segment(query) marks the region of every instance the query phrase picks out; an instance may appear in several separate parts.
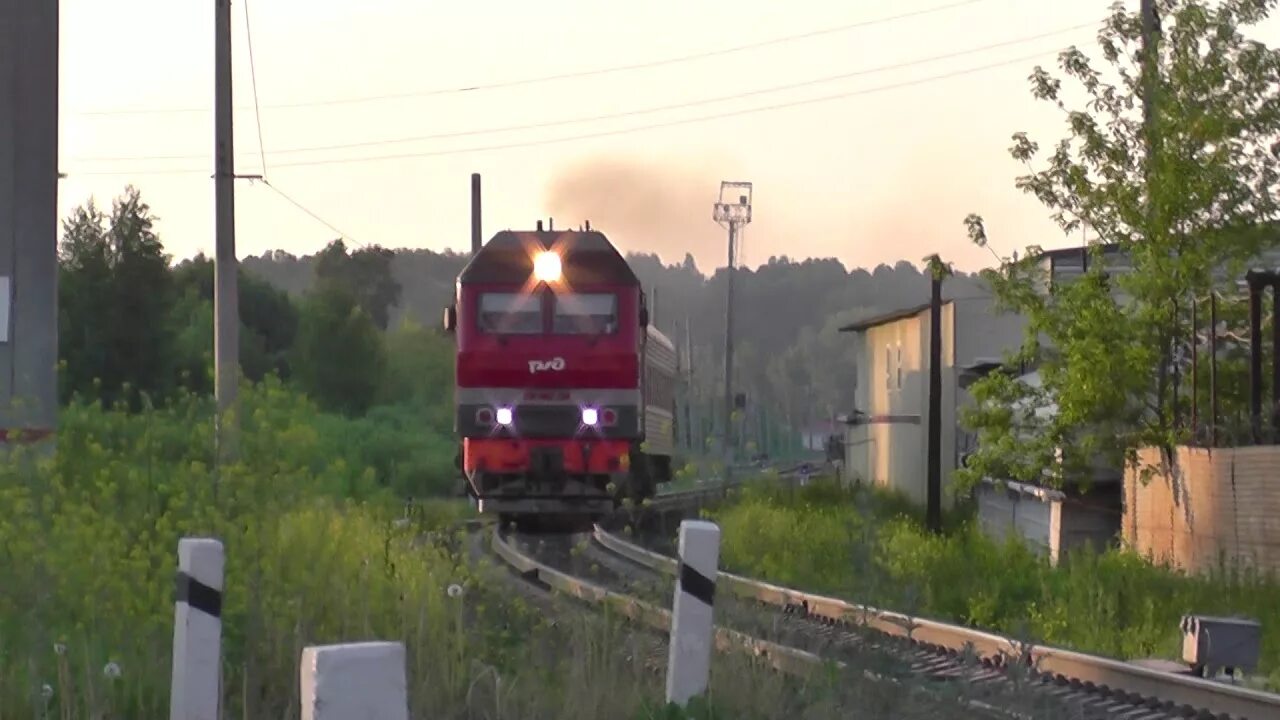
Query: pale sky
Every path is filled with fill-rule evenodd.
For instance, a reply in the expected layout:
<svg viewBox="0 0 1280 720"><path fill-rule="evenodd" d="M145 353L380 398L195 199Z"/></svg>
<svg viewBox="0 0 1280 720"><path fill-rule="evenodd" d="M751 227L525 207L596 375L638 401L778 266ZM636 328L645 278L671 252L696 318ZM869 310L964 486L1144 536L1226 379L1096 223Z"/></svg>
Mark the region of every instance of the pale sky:
<svg viewBox="0 0 1280 720"><path fill-rule="evenodd" d="M721 179L754 182L754 221L745 234L742 261L753 268L771 255L837 257L849 267L919 260L935 251L967 271L992 262L991 254L968 243L961 220L970 211L985 215L993 245L1003 252L1033 244L1056 248L1079 240L1064 238L1042 205L1013 187L1021 167L1007 156L1012 132L1024 130L1046 147L1065 135L1059 111L1031 98L1026 79L1037 61L1052 67L1055 53L1073 43L1088 51L1111 0L980 0L926 14L720 55L639 69L487 89L482 86L677 58L956 4L961 0L899 0L895 2L589 2L578 0L435 2L419 0L251 0L248 5L268 181L358 243L392 248L466 249L469 244L469 174L484 175L484 238L503 228L528 228L549 215L560 228L589 220L625 250L652 251L675 263L691 250L704 273L725 264L725 232L710 219ZM177 258L213 251L213 2L61 0L61 215L93 195L104 206L132 182L158 215L161 239ZM268 188L242 179L237 185L237 255L243 257L278 248L300 255L316 251L337 234ZM243 1L233 2L236 173L263 174ZM731 113L735 116L534 146L482 150ZM685 108L500 133L493 129L568 121L689 103ZM834 95L847 97L761 112L746 110ZM928 63L915 61L996 44L1001 46ZM1274 46L1279 35L1273 22L1254 36ZM720 102L705 100L750 92L752 96ZM858 75L820 84L812 80L854 73ZM808 85L776 92L755 92L800 83Z"/></svg>

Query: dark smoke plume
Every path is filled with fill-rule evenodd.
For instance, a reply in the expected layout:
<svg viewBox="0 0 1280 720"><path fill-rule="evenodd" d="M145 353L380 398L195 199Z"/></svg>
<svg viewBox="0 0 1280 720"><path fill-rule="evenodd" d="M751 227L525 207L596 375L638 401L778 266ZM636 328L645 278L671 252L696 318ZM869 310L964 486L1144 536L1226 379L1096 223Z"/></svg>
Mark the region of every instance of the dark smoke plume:
<svg viewBox="0 0 1280 720"><path fill-rule="evenodd" d="M703 274L727 263L727 231L712 220L712 210L718 194L721 179L715 170L697 170L668 163L616 158L589 160L570 167L552 180L547 192L546 207L558 226L577 228L584 220L589 220L593 228L602 230L622 252L656 253L665 264L681 263L690 252Z"/></svg>

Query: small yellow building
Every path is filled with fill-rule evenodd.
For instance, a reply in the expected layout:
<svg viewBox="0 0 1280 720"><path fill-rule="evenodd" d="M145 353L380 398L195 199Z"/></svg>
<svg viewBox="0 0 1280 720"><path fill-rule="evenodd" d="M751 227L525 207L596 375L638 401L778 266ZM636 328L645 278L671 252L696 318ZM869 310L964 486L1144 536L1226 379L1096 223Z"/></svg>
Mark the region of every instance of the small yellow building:
<svg viewBox="0 0 1280 720"><path fill-rule="evenodd" d="M845 434L845 477L852 481L882 486L902 493L921 505L927 501L928 414L930 309L928 303L873 317L843 327L840 331L853 333L858 361L856 370L855 411ZM949 489L952 475L976 441L959 426L959 409L969 401L964 388L984 369L1000 363L1006 352L1018 348L1024 338L1025 318L1010 313L995 314L991 297L968 297L944 301L941 310L942 371L941 376L941 477L944 508L952 505Z"/></svg>

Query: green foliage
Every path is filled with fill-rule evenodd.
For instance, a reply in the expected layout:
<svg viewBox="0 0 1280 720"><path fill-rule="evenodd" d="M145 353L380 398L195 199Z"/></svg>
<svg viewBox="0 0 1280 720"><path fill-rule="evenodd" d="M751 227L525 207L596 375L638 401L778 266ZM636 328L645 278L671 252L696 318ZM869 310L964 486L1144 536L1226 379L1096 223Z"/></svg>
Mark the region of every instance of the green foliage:
<svg viewBox="0 0 1280 720"><path fill-rule="evenodd" d="M158 716L166 711L172 624L172 570L177 541L182 536L213 535L223 540L228 551L224 674L229 708L249 701L246 716L276 715L296 685L299 644L365 637L432 637L431 680L457 693L469 670L462 657L491 642L490 633L502 623L478 623L464 632L456 623L462 609L444 592L451 583L472 589L482 604L487 595L465 563L440 549L415 545L421 526L396 524L401 509L378 490L371 470L347 462L340 449L313 426L315 408L277 383L244 388L242 460L216 474L211 471L212 410L207 400L192 395L163 409L127 414L78 403L63 409L56 460L16 458L0 467L0 501L6 509L0 535L0 715L27 715L43 683L54 689L48 711L86 718L109 708L115 716ZM123 670L120 679L104 678L102 668L111 661ZM430 511L442 520L458 513Z"/></svg>
<svg viewBox="0 0 1280 720"><path fill-rule="evenodd" d="M315 275L319 283L333 283L343 288L353 296L379 329L384 331L388 328L391 308L399 302L401 295L401 287L392 274L391 265L394 253L390 250L374 246L348 254L344 243L340 239L332 242L316 256Z"/></svg>
<svg viewBox="0 0 1280 720"><path fill-rule="evenodd" d="M303 301L292 365L301 387L325 409L354 416L363 414L372 406L385 363L385 356L379 331L367 313L359 304L356 295L337 282L320 283Z"/></svg>
<svg viewBox="0 0 1280 720"><path fill-rule="evenodd" d="M875 491L842 489L830 482L790 491L777 487L748 488L741 500L711 513L722 529L722 561L727 570L789 586L841 596L857 602L974 626L1027 640L1125 659L1159 656L1175 659L1181 655L1180 617L1186 613L1239 614L1261 620L1264 634L1261 673L1280 688L1280 608L1273 600L1280 592L1279 579L1241 573L1192 578L1148 563L1133 553L1116 550L1072 552L1055 568L1014 536L1001 544L986 537L972 517L953 516L944 535L930 534L903 499Z"/></svg>
<svg viewBox="0 0 1280 720"><path fill-rule="evenodd" d="M576 604L531 606L485 561L471 557L464 532L451 526L472 514L467 502L420 502L407 509L375 485L373 470L354 464L320 425L358 422L320 414L311 402L271 377L242 391L242 446L237 464L212 471L212 402L189 393L162 408L128 412L80 402L63 409L56 457L13 454L0 470L0 712L2 717L117 718L162 716L167 712L173 627L173 575L177 541L190 535L221 538L227 554L223 622L222 707L226 717L286 717L296 712L300 654L304 646L384 638L406 644L411 716L460 718L735 717L846 717L849 707L862 707L856 695L842 707L832 707L832 696L848 689L836 679L793 689L753 656L718 657L709 694L716 707L693 702L687 713L661 708L661 676L645 671L655 638L611 616L584 615Z"/></svg>
<svg viewBox="0 0 1280 720"><path fill-rule="evenodd" d="M288 354L295 340L298 326L298 310L288 295L250 272L241 270L237 277L240 330L240 359L242 374L255 383L271 372L287 380L290 376ZM179 335L177 360L193 379L212 373L213 336L212 325L215 273L214 262L201 254L176 266L172 271L174 284L180 297L179 306L174 308L175 332ZM180 384L187 389L204 392L212 390L211 382L198 385L180 378Z"/></svg>
<svg viewBox="0 0 1280 720"><path fill-rule="evenodd" d="M1061 72L1076 81L1087 99L1081 109L1069 109L1060 80L1038 66L1030 78L1034 96L1057 106L1065 114L1069 132L1038 169L1032 166L1041 148L1023 132L1015 134L1011 155L1030 169L1016 184L1047 206L1065 234L1090 230L1089 273L1079 280L1043 289L1044 275L1036 250L985 275L1002 308L1018 311L1029 319L1027 342L1011 362L1038 365L1043 387L1034 388L996 376L979 381L971 390L980 403L964 420L980 434L981 444L969 467L957 474L962 486L990 476L1061 485L1070 479L1088 480L1091 462L1135 463L1137 447L1169 447L1185 439L1174 417L1187 406L1170 378L1187 372L1188 309L1193 298L1206 299L1211 290L1223 288L1220 272L1231 282L1264 247L1275 247L1273 223L1280 209L1275 192L1280 166L1271 143L1280 127L1280 53L1244 37L1239 29L1265 20L1273 4L1230 0L1212 8L1196 0L1165 0L1159 4L1164 36L1144 71L1140 16L1117 5L1100 31L1099 42L1107 68L1098 69L1074 46L1059 55ZM1104 244L1130 258L1132 271L1108 278ZM981 246L988 240L980 216L966 217L971 238ZM1145 91L1153 122L1144 129L1142 111L1133 100ZM1046 417L1036 417L1034 409L1051 410ZM1058 447L1066 448L1060 462L1054 459Z"/></svg>
<svg viewBox="0 0 1280 720"><path fill-rule="evenodd" d="M92 199L63 222L64 237L60 246L59 317L59 343L62 355L68 361L61 385L64 400L76 392L98 392L109 403L127 394L122 390L126 385L154 397L170 390L171 338L166 320L172 298L167 256L152 228L155 219L135 188L128 187L122 197L115 200L110 217L96 208ZM131 398L137 408L138 395Z"/></svg>

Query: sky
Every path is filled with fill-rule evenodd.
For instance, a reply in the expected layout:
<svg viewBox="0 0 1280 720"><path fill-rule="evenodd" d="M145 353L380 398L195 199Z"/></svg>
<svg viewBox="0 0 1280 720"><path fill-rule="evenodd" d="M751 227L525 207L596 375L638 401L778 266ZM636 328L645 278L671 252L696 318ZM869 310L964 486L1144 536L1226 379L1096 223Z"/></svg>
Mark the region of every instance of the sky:
<svg viewBox="0 0 1280 720"><path fill-rule="evenodd" d="M1074 43L1088 52L1112 0L898 0L894 2L691 2L603 3L580 0L433 2L418 0L236 0L232 5L236 171L268 182L236 181L236 245L239 258L275 250L309 255L340 235L355 246L467 250L470 236L470 173L482 173L484 237L503 229L531 229L540 218L568 228L588 221L626 251L655 252L669 264L691 253L704 273L727 264L726 232L711 219L721 180L753 182L753 221L743 233L740 261L753 268L772 257L835 257L851 268L920 260L935 251L966 272L994 263L993 253L969 243L962 220L970 211L984 215L992 248L1003 254L1035 244L1050 248L1079 244L1054 226L1045 207L1013 186L1024 168L1007 154L1012 133L1023 130L1046 146L1066 135L1061 112L1031 96L1026 78L1037 63L1051 66L1057 52ZM213 164L214 2L61 0L59 213L64 216L91 197L104 206L132 183L153 209L162 241L176 259L214 252ZM1271 45L1280 38L1272 22L1252 35Z"/></svg>

